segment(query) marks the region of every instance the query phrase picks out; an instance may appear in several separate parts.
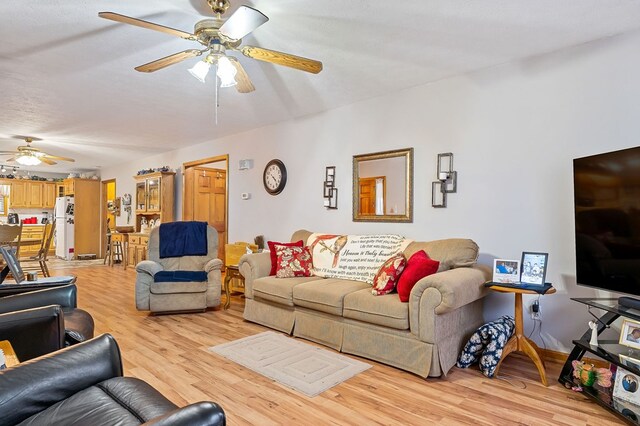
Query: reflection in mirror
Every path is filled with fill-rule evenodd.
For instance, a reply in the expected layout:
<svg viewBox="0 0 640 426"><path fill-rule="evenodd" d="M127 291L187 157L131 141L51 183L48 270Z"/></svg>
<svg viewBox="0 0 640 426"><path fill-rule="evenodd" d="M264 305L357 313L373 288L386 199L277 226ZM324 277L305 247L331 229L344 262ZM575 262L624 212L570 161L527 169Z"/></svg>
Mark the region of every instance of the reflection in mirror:
<svg viewBox="0 0 640 426"><path fill-rule="evenodd" d="M353 221L412 222L413 164L413 148L353 156Z"/></svg>

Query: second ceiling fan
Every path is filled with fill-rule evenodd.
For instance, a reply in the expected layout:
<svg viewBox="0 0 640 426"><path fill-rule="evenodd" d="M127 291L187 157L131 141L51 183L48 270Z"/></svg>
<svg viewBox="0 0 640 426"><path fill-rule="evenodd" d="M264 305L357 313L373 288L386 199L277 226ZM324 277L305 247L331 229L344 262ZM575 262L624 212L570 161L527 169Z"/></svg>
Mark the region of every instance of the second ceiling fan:
<svg viewBox="0 0 640 426"><path fill-rule="evenodd" d="M190 58L206 54L205 58L189 70L196 78L203 82L211 66L216 65L216 73L221 82L221 87L235 86L240 93L246 93L256 90L239 61L234 56L227 56L227 50L238 51L250 58L285 66L316 74L322 70L322 62L276 51L248 45L241 46L244 37L266 22L268 18L258 10L247 6L240 6L226 21L221 17L229 7L229 0L206 0L216 17L202 20L195 24L193 33L172 28L112 12L100 12L99 17L161 32L185 39L196 41L205 47L204 49L189 49L139 66L134 69L141 72L153 72Z"/></svg>

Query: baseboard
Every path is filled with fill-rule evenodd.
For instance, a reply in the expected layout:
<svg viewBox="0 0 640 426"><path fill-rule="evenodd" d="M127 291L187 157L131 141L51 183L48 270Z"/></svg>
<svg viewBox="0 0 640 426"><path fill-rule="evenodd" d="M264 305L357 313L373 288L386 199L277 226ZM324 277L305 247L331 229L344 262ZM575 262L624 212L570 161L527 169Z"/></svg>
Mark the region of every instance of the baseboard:
<svg viewBox="0 0 640 426"><path fill-rule="evenodd" d="M540 348L541 354L545 360L548 360L558 362L564 364L568 358L569 354L563 352ZM582 361L592 364L596 367L601 368L608 368L609 366L608 362L601 359L597 359L584 357L583 356Z"/></svg>

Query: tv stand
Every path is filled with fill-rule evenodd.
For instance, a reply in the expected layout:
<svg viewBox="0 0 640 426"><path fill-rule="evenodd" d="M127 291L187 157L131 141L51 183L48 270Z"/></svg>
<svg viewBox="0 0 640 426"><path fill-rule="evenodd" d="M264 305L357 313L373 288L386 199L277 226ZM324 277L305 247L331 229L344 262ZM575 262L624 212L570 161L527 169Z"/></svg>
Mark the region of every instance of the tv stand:
<svg viewBox="0 0 640 426"><path fill-rule="evenodd" d="M622 306L634 309L640 310L640 299L629 297L622 297L618 298L618 304Z"/></svg>
<svg viewBox="0 0 640 426"><path fill-rule="evenodd" d="M619 344L618 339L614 340L599 339L598 346L589 345L592 329L588 328L579 340L573 340L574 347L563 367L558 381L568 388L580 385L579 380L573 377L573 370L572 361L582 359L585 353L589 352L636 375L640 375L640 367L632 363L628 365L619 355L629 355L630 348ZM582 298L571 298L576 302L605 311L604 315L597 319L598 336L621 316L633 319L640 322L640 311L635 311L637 305L629 306L625 303L629 300L633 303L640 303L638 300L626 297L618 299ZM637 415L626 410L619 402L612 397L613 387L605 388L594 385L592 387L582 386L583 394L627 421L629 424L640 425L640 420ZM640 359L640 355L633 357Z"/></svg>

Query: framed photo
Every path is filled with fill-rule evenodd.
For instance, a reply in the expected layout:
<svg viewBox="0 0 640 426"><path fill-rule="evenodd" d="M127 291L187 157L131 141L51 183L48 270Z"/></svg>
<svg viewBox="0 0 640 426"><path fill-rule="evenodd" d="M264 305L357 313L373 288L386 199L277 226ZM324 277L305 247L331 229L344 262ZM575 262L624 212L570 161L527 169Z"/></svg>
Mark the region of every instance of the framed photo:
<svg viewBox="0 0 640 426"><path fill-rule="evenodd" d="M628 402L623 401L616 399L618 398L613 398L613 405L614 409L621 413L625 417L637 423L640 418L640 406L635 405Z"/></svg>
<svg viewBox="0 0 640 426"><path fill-rule="evenodd" d="M517 283L520 278L520 262L516 260L494 259L493 276L493 282L500 283Z"/></svg>
<svg viewBox="0 0 640 426"><path fill-rule="evenodd" d="M522 253L521 268L521 273L520 282L523 284L536 285L545 286L545 281L548 257L548 253L524 252Z"/></svg>
<svg viewBox="0 0 640 426"><path fill-rule="evenodd" d="M640 322L625 318L622 323L619 344L638 349L640 349Z"/></svg>
<svg viewBox="0 0 640 426"><path fill-rule="evenodd" d="M619 354L620 363L625 366L629 367L634 368L639 371L640 371L640 360L625 355Z"/></svg>
<svg viewBox="0 0 640 426"><path fill-rule="evenodd" d="M640 405L640 377L618 366L616 374L613 392L613 397L623 401L629 402L633 404Z"/></svg>

